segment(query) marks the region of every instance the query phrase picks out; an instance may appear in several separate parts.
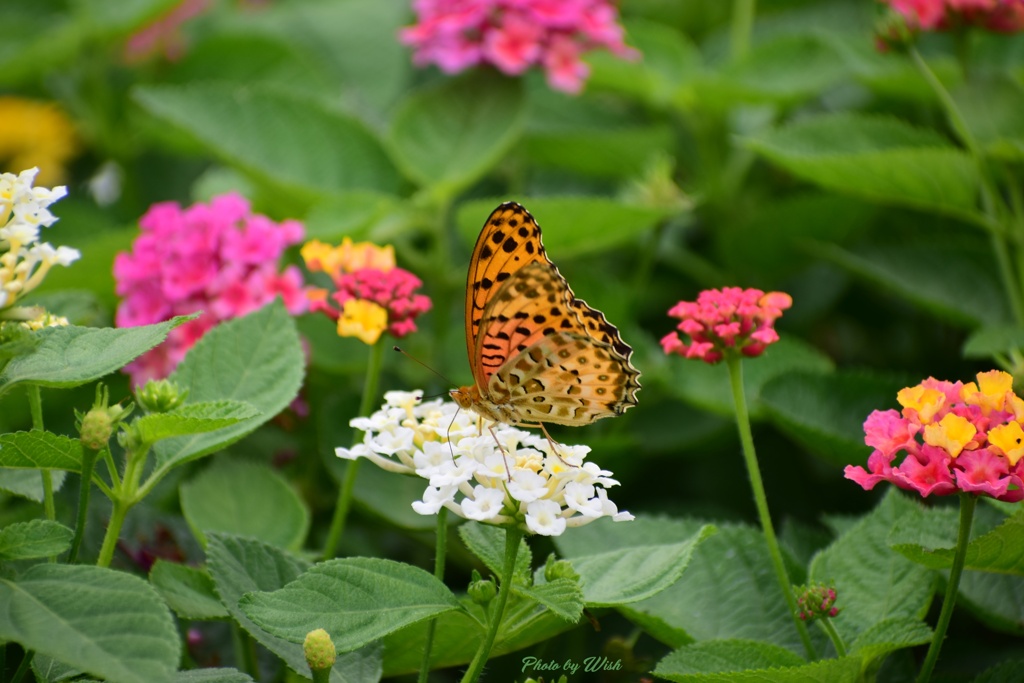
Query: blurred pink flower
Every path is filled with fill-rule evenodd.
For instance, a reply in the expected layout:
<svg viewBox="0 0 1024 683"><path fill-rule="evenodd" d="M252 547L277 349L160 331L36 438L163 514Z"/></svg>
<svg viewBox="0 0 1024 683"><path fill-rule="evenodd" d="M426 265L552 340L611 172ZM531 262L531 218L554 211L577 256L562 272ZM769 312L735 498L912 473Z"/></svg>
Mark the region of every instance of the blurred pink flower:
<svg viewBox="0 0 1024 683"><path fill-rule="evenodd" d="M1010 502L1024 500L1024 452L1020 419L1024 417L1024 402L1012 392L1012 376L998 371L977 374L978 383L943 382L930 378L916 386L903 389L896 396L903 410L872 411L865 422L865 443L874 449L867 461L867 468L852 465L845 468L845 476L868 491L884 480L904 489L916 491L921 495L948 495L961 491L984 495Z"/></svg>
<svg viewBox="0 0 1024 683"><path fill-rule="evenodd" d="M413 7L419 22L400 31L400 40L414 49L413 62L419 66L435 64L447 73L455 73L481 63L490 63L508 75L519 75L532 66L543 66L552 89L578 94L589 71L580 58L585 52L603 48L622 58L635 59L640 54L625 45L617 10L609 0L414 0Z"/></svg>
<svg viewBox="0 0 1024 683"><path fill-rule="evenodd" d="M907 23L910 27L927 31L944 30L959 26L978 26L991 31L1009 33L1024 30L1024 0L880 0L892 7Z"/></svg>
<svg viewBox="0 0 1024 683"><path fill-rule="evenodd" d="M124 59L130 63L139 62L160 54L168 61L176 61L184 55L185 45L181 29L189 20L205 12L210 5L210 0L182 0L178 4L130 36L124 47Z"/></svg>
<svg viewBox="0 0 1024 683"><path fill-rule="evenodd" d="M166 377L196 341L219 322L250 313L280 295L291 314L302 313L308 305L300 269L292 265L279 272L277 263L286 248L301 241L304 231L302 224L288 219L278 224L261 215L251 213L248 201L235 193L214 197L209 204L196 204L184 209L172 201L153 205L139 221L141 231L130 252L118 253L113 264L117 295L123 298L114 317L119 328L157 323L177 315L203 311L203 315L173 330L164 343L125 367L135 385L143 385L147 379Z"/></svg>
<svg viewBox="0 0 1024 683"><path fill-rule="evenodd" d="M680 319L677 329L660 340L665 353L700 359L710 364L716 363L722 359L726 349L734 349L747 356L759 356L769 344L776 342L779 338L774 328L774 321L793 304L791 297L785 293L728 287L720 290L706 290L701 292L695 302L681 301L668 312L670 316ZM679 337L679 330L690 338L689 345Z"/></svg>

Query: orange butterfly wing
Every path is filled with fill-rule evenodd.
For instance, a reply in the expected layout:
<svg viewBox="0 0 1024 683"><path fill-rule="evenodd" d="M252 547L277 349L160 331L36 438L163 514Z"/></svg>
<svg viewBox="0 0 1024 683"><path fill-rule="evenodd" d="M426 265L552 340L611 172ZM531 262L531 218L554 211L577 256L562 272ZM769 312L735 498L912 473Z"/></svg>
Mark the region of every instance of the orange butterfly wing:
<svg viewBox="0 0 1024 683"><path fill-rule="evenodd" d="M532 421L577 425L620 413L635 404L639 373L629 361L632 350L602 314L574 296L570 287L546 255L537 223L522 206L510 201L498 207L487 220L475 246L468 275L466 309L467 348L480 401L502 408L496 412L508 422ZM493 416L496 410L483 410Z"/></svg>

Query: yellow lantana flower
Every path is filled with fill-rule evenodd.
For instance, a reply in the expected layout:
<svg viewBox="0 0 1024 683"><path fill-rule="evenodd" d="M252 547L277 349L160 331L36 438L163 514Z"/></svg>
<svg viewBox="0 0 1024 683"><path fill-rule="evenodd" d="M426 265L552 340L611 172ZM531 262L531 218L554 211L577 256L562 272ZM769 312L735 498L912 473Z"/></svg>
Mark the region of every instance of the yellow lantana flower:
<svg viewBox="0 0 1024 683"><path fill-rule="evenodd" d="M372 268L386 272L396 267L393 245L380 247L370 242L355 243L348 237L344 237L340 245L334 246L315 240L308 241L301 249L300 253L309 270L315 272L322 271L333 277L363 268Z"/></svg>
<svg viewBox="0 0 1024 683"><path fill-rule="evenodd" d="M361 299L349 299L343 306L342 312L337 323L337 331L339 336L354 336L369 345L375 344L388 325L388 316L385 308L373 302Z"/></svg>
<svg viewBox="0 0 1024 683"><path fill-rule="evenodd" d="M1014 421L992 428L988 433L988 439L990 444L1000 449L1014 467L1024 454L1024 431L1018 422Z"/></svg>
<svg viewBox="0 0 1024 683"><path fill-rule="evenodd" d="M66 176L66 165L79 151L79 140L72 123L68 116L54 104L7 96L0 98L0 167L13 168L26 168L39 167L40 171L35 181L41 185L50 185L62 182Z"/></svg>
<svg viewBox="0 0 1024 683"><path fill-rule="evenodd" d="M945 395L939 390L919 385L902 389L897 393L897 401L905 408L915 410L922 424L928 424L945 403Z"/></svg>
<svg viewBox="0 0 1024 683"><path fill-rule="evenodd" d="M967 444L971 442L977 432L975 426L968 420L953 413L947 413L940 422L925 426L923 438L927 444L941 448L947 451L951 457L956 458Z"/></svg>
<svg viewBox="0 0 1024 683"><path fill-rule="evenodd" d="M1012 394L1013 377L1008 373L996 370L977 374L978 383L970 382L964 385L961 391L961 397L967 405L977 405L982 409L982 413L987 415L994 410L999 411L1003 410L1008 394Z"/></svg>

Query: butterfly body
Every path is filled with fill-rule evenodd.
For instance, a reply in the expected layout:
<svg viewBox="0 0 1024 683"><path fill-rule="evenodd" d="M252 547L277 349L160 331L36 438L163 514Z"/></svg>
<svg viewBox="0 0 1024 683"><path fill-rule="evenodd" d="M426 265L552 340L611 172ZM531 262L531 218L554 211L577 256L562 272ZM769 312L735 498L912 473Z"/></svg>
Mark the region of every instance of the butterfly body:
<svg viewBox="0 0 1024 683"><path fill-rule="evenodd" d="M539 227L531 215L518 203L506 202L490 215L474 247L467 283L466 312L467 347L475 383L449 392L459 405L489 419L511 425L542 426L549 423L577 426L620 414L635 404L639 373L629 360L632 350L602 314L574 296L566 280L546 255Z"/></svg>

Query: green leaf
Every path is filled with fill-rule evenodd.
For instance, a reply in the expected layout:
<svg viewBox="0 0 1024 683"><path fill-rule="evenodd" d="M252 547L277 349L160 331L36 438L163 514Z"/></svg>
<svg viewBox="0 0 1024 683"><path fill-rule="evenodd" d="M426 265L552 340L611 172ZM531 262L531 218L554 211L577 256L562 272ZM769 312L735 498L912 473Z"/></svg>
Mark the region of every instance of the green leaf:
<svg viewBox="0 0 1024 683"><path fill-rule="evenodd" d="M875 509L846 531L811 561L810 580L834 585L838 595L837 604L843 610L831 621L844 639L849 642L878 623L891 618L921 619L928 607L936 586L932 573L891 550L886 540L898 520L914 511L917 505L896 491L886 495Z"/></svg>
<svg viewBox="0 0 1024 683"><path fill-rule="evenodd" d="M515 594L536 601L556 615L566 621L574 624L578 622L583 612L584 606L584 600L582 591L578 582L567 578L560 578L550 582L531 586L513 585L512 589Z"/></svg>
<svg viewBox="0 0 1024 683"><path fill-rule="evenodd" d="M863 462L871 450L864 445L864 421L871 411L895 403L896 392L908 384L899 378L871 375L861 372L838 372L826 375L796 372L777 376L765 384L760 397L764 410L773 422L818 455L837 465Z"/></svg>
<svg viewBox="0 0 1024 683"><path fill-rule="evenodd" d="M882 657L896 650L930 643L933 636L932 630L924 623L919 620L903 617L898 617L878 622L861 633L849 646L850 654L857 654L868 661Z"/></svg>
<svg viewBox="0 0 1024 683"><path fill-rule="evenodd" d="M888 296L900 296L955 324L971 327L984 324L1001 324L1011 318L988 245L977 239L959 239L951 235L937 235L933 232L927 239L896 246L872 245L846 249L831 245L816 245L815 252L876 285Z"/></svg>
<svg viewBox="0 0 1024 683"><path fill-rule="evenodd" d="M1001 662L986 670L980 675L971 682L973 683L1015 683L1019 679L1021 670L1024 669L1024 659L1012 659Z"/></svg>
<svg viewBox="0 0 1024 683"><path fill-rule="evenodd" d="M173 679L174 683L252 683L253 679L249 675L232 668L204 668L177 672Z"/></svg>
<svg viewBox="0 0 1024 683"><path fill-rule="evenodd" d="M39 430L0 434L0 467L11 468L57 469L77 472L81 471L82 449L80 440Z"/></svg>
<svg viewBox="0 0 1024 683"><path fill-rule="evenodd" d="M1000 354L1010 353L1024 348L1024 327L1013 325L987 325L971 332L964 343L962 353L963 357L969 359L988 359Z"/></svg>
<svg viewBox="0 0 1024 683"><path fill-rule="evenodd" d="M202 82L179 86L139 86L134 91L135 100L154 116L187 132L218 156L270 184L314 195L329 195L341 190L371 189L394 193L398 187L399 178L374 134L355 118L330 108L319 100L270 85L235 86L219 83Z"/></svg>
<svg viewBox="0 0 1024 683"><path fill-rule="evenodd" d="M846 657L839 659L828 659L807 663L799 659L782 663L784 649L758 642L729 640L694 643L674 652L660 662L654 672L659 677L683 683L763 683L767 681L774 683L858 683L861 673L861 659L856 657Z"/></svg>
<svg viewBox="0 0 1024 683"><path fill-rule="evenodd" d="M653 229L661 222L673 214L675 210L628 204L602 197L567 197L541 197L518 199L530 212L542 227L546 250L556 263L561 259L608 251L620 247ZM456 214L456 224L465 244L473 246L487 217L504 199L476 199L461 203Z"/></svg>
<svg viewBox="0 0 1024 683"><path fill-rule="evenodd" d="M1018 160L1024 157L1024 124L1019 113L1024 110L1024 89L1007 74L1000 74L984 76L966 81L950 93L962 117L975 139L989 155L1009 160Z"/></svg>
<svg viewBox="0 0 1024 683"><path fill-rule="evenodd" d="M231 459L218 459L209 467L180 487L180 500L183 513L198 540L205 545L207 531L217 531L256 538L269 544L295 551L300 550L309 528L310 514L304 503L284 477L262 464Z"/></svg>
<svg viewBox="0 0 1024 683"><path fill-rule="evenodd" d="M1017 576L965 570L961 577L957 606L966 608L979 621L990 629L1019 637L1024 636L1024 578Z"/></svg>
<svg viewBox="0 0 1024 683"><path fill-rule="evenodd" d="M815 117L792 123L782 128L746 138L746 144L757 152L799 177L828 189L885 203L903 205L959 217L974 222L983 221L975 208L980 181L973 163L966 153L950 145L938 135L928 130L914 128L896 119L859 114L843 113Z"/></svg>
<svg viewBox="0 0 1024 683"><path fill-rule="evenodd" d="M252 621L276 636L298 643L314 628L324 628L331 634L338 652L348 652L374 641L402 627L461 607L454 595L435 577L422 569L394 561L377 558L349 558L332 560L315 565L283 588L272 592L249 592L240 601L239 606Z"/></svg>
<svg viewBox="0 0 1024 683"><path fill-rule="evenodd" d="M956 513L950 509L938 510L917 510L903 517L889 539L892 548L913 561L933 569L947 569L951 567L955 549L955 531L958 525ZM1024 576L1024 544L1020 543L1024 535L1024 510L1006 519L994 529L971 539L966 550L965 568L973 570ZM947 533L936 533L937 527Z"/></svg>
<svg viewBox="0 0 1024 683"><path fill-rule="evenodd" d="M292 401L301 385L304 369L304 359L294 322L278 299L273 303L244 317L222 323L203 336L189 351L170 378L182 389L189 391L187 405L222 400L245 401L260 411L260 415L212 432L163 440L155 446L156 470L151 477L159 477L172 468L224 448L248 434L276 415Z"/></svg>
<svg viewBox="0 0 1024 683"><path fill-rule="evenodd" d="M56 683L67 680L76 676L80 676L82 672L75 668L67 665L41 653L36 653L32 661L32 670L36 677L37 681L48 683Z"/></svg>
<svg viewBox="0 0 1024 683"><path fill-rule="evenodd" d="M32 567L16 580L0 580L0 638L17 643L88 673L116 683L157 683L170 681L180 655L180 639L171 615L157 594L145 581L125 573L97 567L43 564Z"/></svg>
<svg viewBox="0 0 1024 683"><path fill-rule="evenodd" d="M142 416L131 424L144 442L151 443L173 437L204 433L232 425L258 416L261 412L252 405L241 401L221 400L186 404L173 411Z"/></svg>
<svg viewBox="0 0 1024 683"><path fill-rule="evenodd" d="M400 103L391 123L387 139L394 158L404 173L417 184L451 196L478 180L497 164L518 138L525 114L524 100L518 80L480 71L474 71L467 75L444 80L439 84L413 93Z"/></svg>
<svg viewBox="0 0 1024 683"><path fill-rule="evenodd" d="M705 525L690 539L681 543L637 546L572 557L573 568L579 573L585 601L588 606L614 606L636 602L652 598L676 582L687 567L696 548L716 531L715 526Z"/></svg>
<svg viewBox="0 0 1024 683"><path fill-rule="evenodd" d="M205 569L188 566L163 560L157 558L150 571L149 580L171 609L181 618L191 620L226 619L229 615L217 595L212 578Z"/></svg>
<svg viewBox="0 0 1024 683"><path fill-rule="evenodd" d="M66 473L61 471L19 469L0 469L0 489L37 502L42 502L44 497L42 481L43 472L48 472L51 479L52 487L55 492L60 490L66 478Z"/></svg>
<svg viewBox="0 0 1024 683"><path fill-rule="evenodd" d="M461 525L458 529L459 536L468 549L478 558L497 576L501 575L504 563L505 529L482 523L468 523ZM516 562L514 574L517 578L525 579L529 577L532 563L532 554L525 539L521 539L516 557Z"/></svg>
<svg viewBox="0 0 1024 683"><path fill-rule="evenodd" d="M38 558L58 555L69 548L74 532L58 522L44 519L36 519L31 521L10 524L0 530L0 560L16 560Z"/></svg>
<svg viewBox="0 0 1024 683"><path fill-rule="evenodd" d="M276 591L298 578L309 567L309 563L282 550L255 540L224 534L211 533L206 550L209 568L217 592L232 618L258 642L284 661L292 671L308 678L311 674L300 644L277 637L260 628L239 608L239 601L244 594L256 591ZM339 655L329 677L332 683L361 683L367 680L380 680L380 654L371 649ZM337 636L331 632L332 639Z"/></svg>
<svg viewBox="0 0 1024 683"><path fill-rule="evenodd" d="M576 126L565 130L558 128L547 130L532 131L524 138L523 149L533 164L562 169L584 176L631 179L639 175L649 166L651 159L661 155L675 143L672 129L665 125L649 125L608 128Z"/></svg>
<svg viewBox="0 0 1024 683"><path fill-rule="evenodd" d="M164 340L170 330L196 317L192 315L177 317L159 324L128 328L88 328L71 326L45 328L37 332L40 342L33 353L12 359L0 373L0 394L21 382L55 388L70 388L96 380L123 367Z"/></svg>

